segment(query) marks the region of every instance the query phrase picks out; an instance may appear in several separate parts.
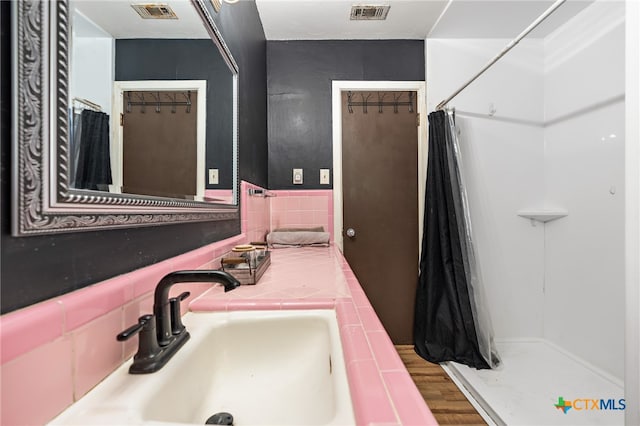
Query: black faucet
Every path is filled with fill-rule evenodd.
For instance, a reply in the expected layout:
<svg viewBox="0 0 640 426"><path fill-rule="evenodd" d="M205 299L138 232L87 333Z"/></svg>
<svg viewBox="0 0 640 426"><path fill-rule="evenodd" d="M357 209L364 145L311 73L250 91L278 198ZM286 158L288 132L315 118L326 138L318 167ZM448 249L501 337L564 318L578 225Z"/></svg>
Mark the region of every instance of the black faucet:
<svg viewBox="0 0 640 426"><path fill-rule="evenodd" d="M180 302L189 296L190 292L185 292L176 297L169 299L169 290L173 284L188 282L209 282L223 284L225 293L238 287L240 283L236 278L226 272L218 270L186 270L169 273L161 279L155 289L154 298L153 315L145 315L139 318L139 323L118 334L117 341L125 341L140 331L139 346L138 351L134 357L134 361L128 372L132 374L145 374L157 371L163 367L166 363L189 338L190 336L181 322Z"/></svg>
<svg viewBox="0 0 640 426"><path fill-rule="evenodd" d="M177 283L190 282L213 282L223 284L225 293L239 287L240 283L235 277L226 272L217 270L184 270L170 273L163 277L155 288L153 312L156 318L156 332L159 346L168 346L174 338L172 333L171 320L172 316L170 306L171 302L168 297L171 286Z"/></svg>

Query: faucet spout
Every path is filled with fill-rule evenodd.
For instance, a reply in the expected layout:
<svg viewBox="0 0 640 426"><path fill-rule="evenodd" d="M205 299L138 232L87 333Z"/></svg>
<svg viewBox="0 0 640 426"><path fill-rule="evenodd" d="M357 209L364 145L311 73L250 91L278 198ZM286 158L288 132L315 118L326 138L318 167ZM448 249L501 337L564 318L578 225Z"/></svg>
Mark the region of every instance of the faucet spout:
<svg viewBox="0 0 640 426"><path fill-rule="evenodd" d="M154 295L154 314L156 318L156 330L158 339L158 343L161 347L169 345L173 339L171 326L169 292L171 286L177 283L192 282L204 282L219 283L223 285L225 293L240 286L240 282L234 277L227 272L216 270L185 270L172 272L163 277L156 287Z"/></svg>

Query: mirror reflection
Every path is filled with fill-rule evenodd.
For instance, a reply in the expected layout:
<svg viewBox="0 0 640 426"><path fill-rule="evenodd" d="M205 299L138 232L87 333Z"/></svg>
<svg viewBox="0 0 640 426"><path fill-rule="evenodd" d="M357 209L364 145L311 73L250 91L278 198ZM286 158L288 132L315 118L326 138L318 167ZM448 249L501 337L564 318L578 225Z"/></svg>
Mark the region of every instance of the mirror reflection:
<svg viewBox="0 0 640 426"><path fill-rule="evenodd" d="M234 158L234 73L228 66L191 3L186 0L164 2L160 5L136 5L123 1L80 1L71 1L71 42L69 94L70 102L69 183L71 188L129 194L148 195L218 203L234 203L233 190L235 185Z"/></svg>

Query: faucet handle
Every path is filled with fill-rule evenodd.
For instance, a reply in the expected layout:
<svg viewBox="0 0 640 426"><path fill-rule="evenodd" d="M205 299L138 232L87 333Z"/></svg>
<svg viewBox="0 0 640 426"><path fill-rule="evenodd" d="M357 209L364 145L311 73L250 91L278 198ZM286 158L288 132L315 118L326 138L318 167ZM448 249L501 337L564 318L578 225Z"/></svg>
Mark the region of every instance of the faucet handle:
<svg viewBox="0 0 640 426"><path fill-rule="evenodd" d="M181 323L181 311L180 302L190 296L190 292L182 292L179 296L175 297L169 299L170 305L171 323L171 327L172 335L176 335L180 334L185 330L185 326Z"/></svg>
<svg viewBox="0 0 640 426"><path fill-rule="evenodd" d="M127 340L142 330L145 325L151 320L153 319L153 315L144 315L139 318L138 323L128 328L117 335L117 341L123 342Z"/></svg>
<svg viewBox="0 0 640 426"><path fill-rule="evenodd" d="M170 299L170 301L173 300L182 301L189 297L191 294L190 292L186 291L175 297Z"/></svg>
<svg viewBox="0 0 640 426"><path fill-rule="evenodd" d="M134 362L128 371L132 374L144 373L147 372L142 366L145 361L154 359L160 354L161 350L157 340L156 331L155 316L148 314L140 317L137 324L130 327L117 335L117 341L125 341L140 332L138 348L137 352L134 357Z"/></svg>

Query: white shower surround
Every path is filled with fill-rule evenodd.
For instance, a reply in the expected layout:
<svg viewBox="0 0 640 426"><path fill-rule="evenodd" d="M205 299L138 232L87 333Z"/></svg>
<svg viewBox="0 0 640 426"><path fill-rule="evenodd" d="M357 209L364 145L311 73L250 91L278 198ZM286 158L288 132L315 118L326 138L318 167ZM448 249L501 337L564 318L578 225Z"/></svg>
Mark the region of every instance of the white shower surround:
<svg viewBox="0 0 640 426"><path fill-rule="evenodd" d="M503 340L530 338L547 340L621 381L624 377L625 336L625 241L625 51L619 48L625 41L624 2L596 2L544 40L525 40L449 104L458 112L474 229L496 337ZM429 111L510 40L448 39L427 39L427 102ZM544 207L568 209L568 216L544 225L515 216L518 210ZM557 118L600 103L596 108L563 120Z"/></svg>
<svg viewBox="0 0 640 426"><path fill-rule="evenodd" d="M542 295L544 248L543 226L532 227L530 221L516 216L518 210L539 206L544 202L543 168L544 160L543 127L522 123L540 123L543 119L543 44L541 40L523 40L520 45L484 74L450 103L456 110L456 120L461 133L462 161L467 184L474 236L496 338L543 337ZM430 111L497 52L503 48L509 40L483 39L427 39L427 104ZM492 108L496 110L494 120L488 116ZM513 122L497 120L498 117L509 117Z"/></svg>
<svg viewBox="0 0 640 426"><path fill-rule="evenodd" d="M570 212L568 217L548 224L545 228L545 270L544 337L620 379L624 378L624 317L625 279L624 271L625 235L624 155L625 151L625 52L620 47L625 41L624 3L596 2L545 40L545 123L552 123L545 127L545 198L551 205L560 204ZM556 122L558 118L594 105L603 105L566 120Z"/></svg>
<svg viewBox="0 0 640 426"><path fill-rule="evenodd" d="M552 35L553 40L525 40L452 102L457 112L477 244L497 338L546 338L613 375L622 379L624 305L624 102L620 99L591 113L550 125L544 125L553 119L624 93L624 53L618 48L624 37L624 24L610 25L596 37L585 40L575 28L589 28L584 21L603 14L597 2ZM429 39L427 43L427 68L428 104L430 109L509 40ZM545 206L567 208L568 217L536 226L516 215L517 210ZM551 65L547 59L570 43L574 53ZM590 331L605 335L603 346L597 339L586 338ZM605 51L608 64L593 60ZM582 46L575 44L576 37L581 40ZM609 13L607 20L619 15ZM624 7L616 9L624 16Z"/></svg>

